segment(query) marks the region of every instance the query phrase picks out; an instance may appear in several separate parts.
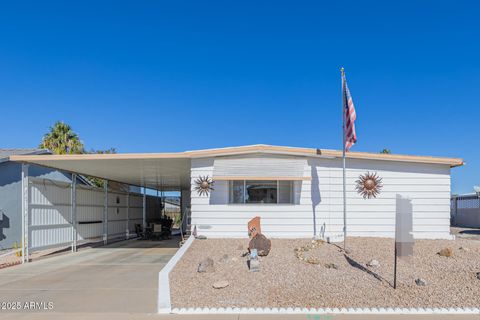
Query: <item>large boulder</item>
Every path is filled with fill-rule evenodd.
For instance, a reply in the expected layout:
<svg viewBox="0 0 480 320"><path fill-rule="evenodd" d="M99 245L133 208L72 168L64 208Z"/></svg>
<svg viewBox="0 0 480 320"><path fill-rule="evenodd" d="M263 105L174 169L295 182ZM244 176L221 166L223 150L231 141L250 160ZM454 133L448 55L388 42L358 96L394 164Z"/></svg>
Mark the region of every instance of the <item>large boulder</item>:
<svg viewBox="0 0 480 320"><path fill-rule="evenodd" d="M249 250L256 249L257 249L258 255L261 256L267 256L269 253L271 249L271 241L264 236L263 234L259 233L249 241Z"/></svg>
<svg viewBox="0 0 480 320"><path fill-rule="evenodd" d="M197 269L197 272L202 273L208 273L213 272L215 271L213 259L207 257L200 262Z"/></svg>

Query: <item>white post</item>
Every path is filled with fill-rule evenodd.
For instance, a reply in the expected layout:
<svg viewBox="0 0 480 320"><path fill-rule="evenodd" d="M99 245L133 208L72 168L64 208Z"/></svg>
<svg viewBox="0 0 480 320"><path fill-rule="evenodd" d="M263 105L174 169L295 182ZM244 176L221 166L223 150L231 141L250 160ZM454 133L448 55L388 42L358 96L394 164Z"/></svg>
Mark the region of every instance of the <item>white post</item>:
<svg viewBox="0 0 480 320"><path fill-rule="evenodd" d="M71 213L72 235L72 242L71 251L76 253L77 249L77 206L76 202L77 184L77 174L73 173L72 175L71 190Z"/></svg>
<svg viewBox="0 0 480 320"><path fill-rule="evenodd" d="M142 219L142 223L144 232L147 225L146 222L146 189L144 186L143 191L143 204Z"/></svg>
<svg viewBox="0 0 480 320"><path fill-rule="evenodd" d="M21 242L22 248L22 263L26 263L29 262L29 249L28 251L29 243L29 198L29 178L28 173L29 169L29 165L25 163L22 163L21 183L22 193L22 206L21 204L22 210L22 237Z"/></svg>
<svg viewBox="0 0 480 320"><path fill-rule="evenodd" d="M103 240L105 246L108 242L108 180L104 180L104 208L103 227Z"/></svg>
<svg viewBox="0 0 480 320"><path fill-rule="evenodd" d="M126 238L128 241L129 237L129 218L130 200L130 193L128 189L126 199Z"/></svg>
<svg viewBox="0 0 480 320"><path fill-rule="evenodd" d="M347 212L346 189L346 149L345 151L346 143L346 134L345 130L346 122L345 116L346 116L345 108L347 107L347 101L345 101L345 81L344 70L345 69L341 68L342 84L342 117L343 121L342 122L342 133L343 141L342 145L343 149L342 156L343 180L343 220L344 224L343 228L344 234L344 241L343 246L344 252L346 249L347 225Z"/></svg>

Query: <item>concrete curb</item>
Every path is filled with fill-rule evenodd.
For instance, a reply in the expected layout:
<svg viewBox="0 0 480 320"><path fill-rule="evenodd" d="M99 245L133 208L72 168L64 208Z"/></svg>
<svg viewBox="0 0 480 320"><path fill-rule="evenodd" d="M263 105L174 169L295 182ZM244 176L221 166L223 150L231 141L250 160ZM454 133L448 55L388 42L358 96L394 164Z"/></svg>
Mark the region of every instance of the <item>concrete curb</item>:
<svg viewBox="0 0 480 320"><path fill-rule="evenodd" d="M226 308L175 308L171 310L171 313L182 314L480 314L480 308L234 308L228 307Z"/></svg>
<svg viewBox="0 0 480 320"><path fill-rule="evenodd" d="M158 303L157 305L158 313L163 314L167 314L172 313L171 302L170 297L169 274L193 242L195 238L192 236L190 236L183 245L175 254L165 266L159 273Z"/></svg>

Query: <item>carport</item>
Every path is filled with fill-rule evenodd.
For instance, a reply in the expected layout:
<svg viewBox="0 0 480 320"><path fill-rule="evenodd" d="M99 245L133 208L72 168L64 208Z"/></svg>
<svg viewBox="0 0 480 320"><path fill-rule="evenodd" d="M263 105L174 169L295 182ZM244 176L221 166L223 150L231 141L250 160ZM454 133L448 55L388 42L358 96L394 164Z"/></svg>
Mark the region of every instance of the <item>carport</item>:
<svg viewBox="0 0 480 320"><path fill-rule="evenodd" d="M112 237L128 239L133 232L135 222L141 223L145 227L147 223L147 211L148 197L146 189L161 191L176 191L181 193L180 205L182 214L189 203L191 155L187 152L180 153L132 154L99 154L11 156L10 160L22 163L22 257L24 263L29 261L29 253L31 249L51 247L58 245L70 245L73 252L77 251L77 241L93 233L102 238L104 244L108 244ZM51 195L52 200L63 192L63 202L52 205L53 201L46 196L42 188L33 188L34 182L28 175L30 164L40 165L72 174L72 183L56 195ZM94 193L81 189L76 182L77 175L87 175L105 180L103 192ZM144 195L109 191L108 184L112 182L142 187ZM89 215L96 215L97 218L87 217ZM89 203L92 208L85 208ZM115 218L122 215L123 219ZM187 221L183 221L183 228ZM96 222L94 230L93 222Z"/></svg>

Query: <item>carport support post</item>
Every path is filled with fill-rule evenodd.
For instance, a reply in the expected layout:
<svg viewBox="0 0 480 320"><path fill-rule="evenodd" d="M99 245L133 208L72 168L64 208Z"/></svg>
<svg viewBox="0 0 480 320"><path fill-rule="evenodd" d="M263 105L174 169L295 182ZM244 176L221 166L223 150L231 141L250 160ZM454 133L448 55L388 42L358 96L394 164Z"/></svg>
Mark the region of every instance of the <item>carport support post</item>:
<svg viewBox="0 0 480 320"><path fill-rule="evenodd" d="M129 218L130 200L130 192L128 189L126 197L126 238L128 241L129 237Z"/></svg>
<svg viewBox="0 0 480 320"><path fill-rule="evenodd" d="M77 182L77 174L73 173L72 175L71 190L71 212L72 234L72 242L71 251L76 253L77 249L77 205L76 201L77 185L76 180Z"/></svg>
<svg viewBox="0 0 480 320"><path fill-rule="evenodd" d="M146 189L144 186L143 191L143 204L142 219L142 223L144 232L145 232L146 224Z"/></svg>
<svg viewBox="0 0 480 320"><path fill-rule="evenodd" d="M104 201L103 220L103 240L105 246L108 242L108 180L104 180Z"/></svg>
<svg viewBox="0 0 480 320"><path fill-rule="evenodd" d="M21 250L22 256L22 263L26 263L29 262L29 249L28 251L29 241L28 237L29 233L29 178L28 174L29 169L29 165L25 163L22 163L21 181L22 195L22 205L21 203L22 211L22 235L21 244L22 246Z"/></svg>

